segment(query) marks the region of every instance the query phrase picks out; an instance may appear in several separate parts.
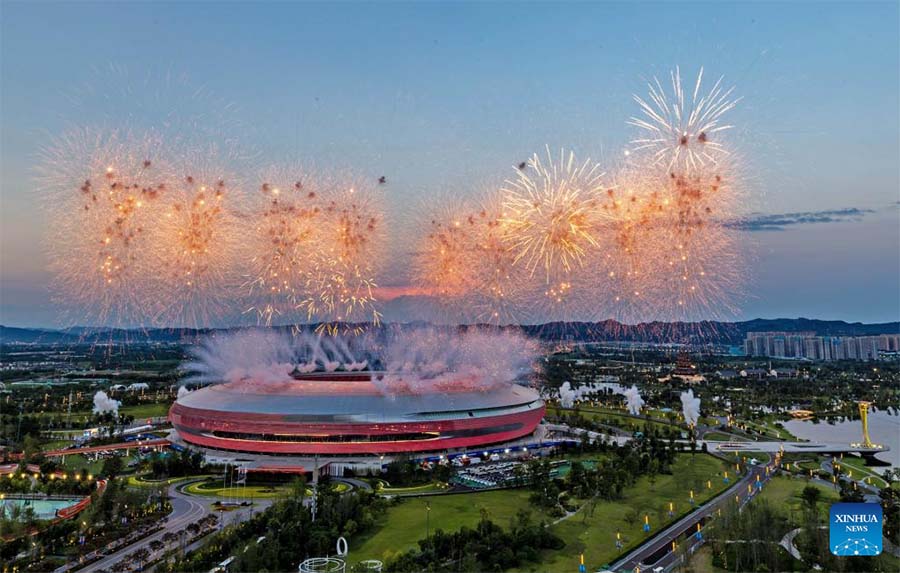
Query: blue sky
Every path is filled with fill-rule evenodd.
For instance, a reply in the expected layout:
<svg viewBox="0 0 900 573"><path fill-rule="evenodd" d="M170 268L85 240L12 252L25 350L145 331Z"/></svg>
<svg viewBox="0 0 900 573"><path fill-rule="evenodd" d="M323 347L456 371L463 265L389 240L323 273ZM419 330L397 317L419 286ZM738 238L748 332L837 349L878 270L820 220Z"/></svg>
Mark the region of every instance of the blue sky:
<svg viewBox="0 0 900 573"><path fill-rule="evenodd" d="M42 216L32 185L33 166L40 146L74 122L105 123L131 114L136 122L157 117L183 92L156 84L169 73L210 94L183 106L223 111L221 102L231 102L224 128L267 161L302 161L389 177L392 205L420 205L441 194L472 192L503 179L514 164L548 144L604 161L618 158L631 133L624 122L636 111L630 94L643 92L645 81L678 65L691 75L702 65L710 76L724 75L744 99L731 117L753 194L750 210L768 214L861 210L819 217L787 217L779 228L744 233L758 254L750 269L752 294L740 318L794 316L873 321L900 320L900 227L898 223L900 70L897 3L745 3L447 4L153 3L96 3L3 2L0 8L0 167L0 324L53 326L60 319L49 301ZM153 86L133 98L147 107L128 111L128 98L103 94L142 84L147 77Z"/></svg>

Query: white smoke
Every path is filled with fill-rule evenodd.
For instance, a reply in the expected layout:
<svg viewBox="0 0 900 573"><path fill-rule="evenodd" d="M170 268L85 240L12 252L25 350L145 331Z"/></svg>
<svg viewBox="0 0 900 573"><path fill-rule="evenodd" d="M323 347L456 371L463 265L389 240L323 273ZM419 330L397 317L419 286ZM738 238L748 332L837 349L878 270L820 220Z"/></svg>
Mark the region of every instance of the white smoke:
<svg viewBox="0 0 900 573"><path fill-rule="evenodd" d="M632 387L624 391L623 395L625 396L627 408L630 414L635 415L639 415L640 411L644 404L644 402L636 385L632 385Z"/></svg>
<svg viewBox="0 0 900 573"><path fill-rule="evenodd" d="M177 399L179 399L184 396L190 393L191 391L185 386L179 386L177 394Z"/></svg>
<svg viewBox="0 0 900 573"><path fill-rule="evenodd" d="M419 328L347 338L315 335L308 333L293 334L265 329L248 329L232 333L214 334L189 351L191 358L181 369L189 373L188 382L216 383L236 381L249 378L259 383L275 383L291 381L294 375L322 370L331 373L340 369L349 372L380 369L384 372L373 376L373 382L385 394L400 392L409 393L467 387L482 389L513 382L531 369L538 350L536 344L521 335L495 331L470 331L465 333L427 328Z"/></svg>
<svg viewBox="0 0 900 573"><path fill-rule="evenodd" d="M336 370L343 363L358 361L344 339L305 333L293 334L266 329L248 329L232 333L216 333L207 338L199 345L189 350L191 358L181 369L191 373L187 381L209 383L233 382L246 378L251 378L258 382L273 383L291 381L293 372L308 373L321 369L331 372Z"/></svg>
<svg viewBox="0 0 900 573"><path fill-rule="evenodd" d="M683 413L686 423L692 426L696 424L699 418L700 412L700 398L693 395L693 390L689 389L688 391L681 393L680 398L682 403Z"/></svg>
<svg viewBox="0 0 900 573"><path fill-rule="evenodd" d="M505 384L511 384L531 371L538 349L535 343L519 334L502 331L471 330L465 333L427 328L406 330L388 338L380 356L386 373L382 379L375 378L375 382L384 393L405 392L419 392L433 390L451 390L463 387L479 390L486 390Z"/></svg>
<svg viewBox="0 0 900 573"><path fill-rule="evenodd" d="M118 401L110 398L103 390L96 392L93 398L93 413L100 414L106 412L110 412L117 416L119 407L121 403Z"/></svg>
<svg viewBox="0 0 900 573"><path fill-rule="evenodd" d="M575 400L580 397L579 392L573 389L568 381L566 381L559 387L559 395L560 405L564 408L571 408L574 404Z"/></svg>

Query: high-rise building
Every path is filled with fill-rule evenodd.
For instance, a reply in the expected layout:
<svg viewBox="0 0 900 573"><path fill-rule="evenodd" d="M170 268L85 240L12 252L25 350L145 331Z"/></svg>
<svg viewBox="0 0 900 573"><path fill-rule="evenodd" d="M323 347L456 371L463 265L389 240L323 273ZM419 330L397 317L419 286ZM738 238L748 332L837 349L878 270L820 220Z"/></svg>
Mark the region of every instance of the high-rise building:
<svg viewBox="0 0 900 573"><path fill-rule="evenodd" d="M876 336L818 336L813 332L747 332L743 346L747 356L803 359L828 361L835 360L879 360L883 354L900 352L900 334L884 334Z"/></svg>

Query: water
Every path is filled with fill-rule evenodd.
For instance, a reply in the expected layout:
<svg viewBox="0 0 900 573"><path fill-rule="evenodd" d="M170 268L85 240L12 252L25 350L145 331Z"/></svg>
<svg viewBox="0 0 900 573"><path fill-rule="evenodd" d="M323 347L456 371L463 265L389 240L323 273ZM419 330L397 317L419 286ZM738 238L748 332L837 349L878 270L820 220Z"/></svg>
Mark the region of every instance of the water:
<svg viewBox="0 0 900 573"><path fill-rule="evenodd" d="M800 438L818 442L828 442L857 443L862 441L862 435L861 422L858 420L839 422L833 424L823 421L817 423L807 420L792 420L783 423L784 427L789 431ZM885 411L869 412L868 419L870 437L873 442L891 447L890 451L877 454L876 458L889 463L895 468L900 467L900 416L892 415Z"/></svg>
<svg viewBox="0 0 900 573"><path fill-rule="evenodd" d="M71 499L55 500L5 499L0 502L0 506L3 510L3 515L10 516L14 506L18 506L24 509L27 507L32 507L35 513L36 518L41 519L51 519L55 517L57 510L73 505L78 502L81 498L75 498Z"/></svg>

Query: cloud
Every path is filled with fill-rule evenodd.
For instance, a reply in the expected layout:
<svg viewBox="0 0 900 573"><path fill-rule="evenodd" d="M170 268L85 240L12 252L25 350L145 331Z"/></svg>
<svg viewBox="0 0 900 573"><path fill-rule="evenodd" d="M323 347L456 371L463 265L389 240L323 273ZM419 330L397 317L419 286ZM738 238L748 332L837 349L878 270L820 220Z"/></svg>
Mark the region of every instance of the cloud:
<svg viewBox="0 0 900 573"><path fill-rule="evenodd" d="M750 215L746 218L726 223L726 227L753 232L758 231L779 231L791 226L808 224L829 223L851 221L857 221L870 214L875 213L873 209L861 209L856 207L829 210L772 214L766 214L758 213Z"/></svg>

